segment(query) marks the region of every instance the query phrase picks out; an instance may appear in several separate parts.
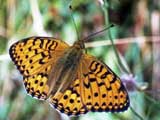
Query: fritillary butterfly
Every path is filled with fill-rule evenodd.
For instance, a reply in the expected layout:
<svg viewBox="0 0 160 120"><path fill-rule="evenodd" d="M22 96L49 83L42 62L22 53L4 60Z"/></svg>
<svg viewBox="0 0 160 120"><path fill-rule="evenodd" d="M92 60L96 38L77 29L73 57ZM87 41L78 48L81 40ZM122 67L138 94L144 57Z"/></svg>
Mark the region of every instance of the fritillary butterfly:
<svg viewBox="0 0 160 120"><path fill-rule="evenodd" d="M9 52L12 59L20 72L23 76L23 80L25 88L28 94L35 98L43 100L47 100L52 106L61 112L70 115L76 115L83 114L89 111L95 111L103 112L101 111L114 112L126 111L129 106L129 99L128 94L124 86L117 75L106 65L102 61L98 60L94 57L85 53L84 51L85 49L83 40L76 41L73 46L70 46L64 42L60 40L50 37L31 37L22 40L13 44L10 48Z"/></svg>

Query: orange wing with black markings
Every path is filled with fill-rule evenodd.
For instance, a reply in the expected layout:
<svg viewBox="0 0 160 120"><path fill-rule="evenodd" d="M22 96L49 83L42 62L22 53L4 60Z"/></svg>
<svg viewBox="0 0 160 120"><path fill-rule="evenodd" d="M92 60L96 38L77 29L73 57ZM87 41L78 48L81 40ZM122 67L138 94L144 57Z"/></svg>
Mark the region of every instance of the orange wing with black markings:
<svg viewBox="0 0 160 120"><path fill-rule="evenodd" d="M12 59L17 67L17 68L21 73L23 76L24 85L28 94L36 98L41 99L45 99L48 97L47 94L49 89L49 85L47 85L48 78L49 72L50 74L51 69L57 60L69 46L64 42L60 40L52 38L53 37L30 37L17 42L13 44L10 48L9 52Z"/></svg>
<svg viewBox="0 0 160 120"><path fill-rule="evenodd" d="M89 55L85 55L82 60L82 66L83 64L82 70L83 74L85 77L85 78L81 84L82 85L81 90L82 88L81 92L83 104L85 104L88 110L95 111L103 111L118 112L126 110L129 106L129 97L127 91L117 75L106 65L102 62L98 60L94 57Z"/></svg>
<svg viewBox="0 0 160 120"><path fill-rule="evenodd" d="M84 54L81 61L78 73L78 77L77 78L74 82L64 93L58 92L54 95L50 97L49 101L53 107L54 106L57 109L66 114L71 115L76 115L83 114L90 111L104 112L102 111L111 112L119 112L127 110L129 106L129 99L128 94L124 86L117 75L116 76L114 72L112 72L110 68L103 63L92 56Z"/></svg>

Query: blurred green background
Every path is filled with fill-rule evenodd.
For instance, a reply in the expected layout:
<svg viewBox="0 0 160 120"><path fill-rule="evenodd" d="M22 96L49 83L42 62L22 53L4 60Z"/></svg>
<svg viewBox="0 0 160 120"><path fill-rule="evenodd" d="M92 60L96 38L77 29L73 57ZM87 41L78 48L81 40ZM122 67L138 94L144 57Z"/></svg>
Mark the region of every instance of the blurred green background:
<svg viewBox="0 0 160 120"><path fill-rule="evenodd" d="M35 0L0 0L0 120L80 120L160 120L160 62L160 1L158 0L111 0ZM34 99L26 94L22 81L22 77L11 61L8 52L10 45L17 41L30 36L50 36L61 39L72 45L75 40L79 38L82 39L93 33L109 26L110 24L114 24L115 26L104 32L92 37L86 42L87 52L104 61L114 72L118 74L127 88L130 98L131 107L126 111L122 113L98 113L90 112L84 115L70 118L64 114L60 114L54 109L52 109L46 101L41 101ZM68 6L73 6L71 11ZM78 36L75 29L77 26ZM113 39L114 45L110 44ZM76 27L73 22L74 17ZM72 13L73 18L71 16Z"/></svg>

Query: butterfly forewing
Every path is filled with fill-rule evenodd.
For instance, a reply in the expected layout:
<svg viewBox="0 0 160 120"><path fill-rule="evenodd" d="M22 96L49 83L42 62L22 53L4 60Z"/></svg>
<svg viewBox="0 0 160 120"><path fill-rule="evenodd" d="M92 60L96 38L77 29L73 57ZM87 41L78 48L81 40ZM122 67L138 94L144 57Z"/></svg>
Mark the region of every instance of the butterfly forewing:
<svg viewBox="0 0 160 120"><path fill-rule="evenodd" d="M61 53L63 53L64 49L68 48L68 45L65 43L63 41L52 38L46 37L31 37L22 40L16 43L11 46L9 51L12 59L23 76L30 76L36 74L43 69L44 69L44 66L47 67L49 66L45 64L49 63L50 64L51 62L54 63L60 54Z"/></svg>
<svg viewBox="0 0 160 120"><path fill-rule="evenodd" d="M49 86L47 85L48 77L49 74L53 65L54 65L56 61L63 53L69 46L64 42L63 41L48 37L30 37L17 42L11 46L9 52L11 57L18 69L21 73L23 76L24 85L28 94L32 95L34 97L41 99L46 99L47 97L47 93L49 89Z"/></svg>

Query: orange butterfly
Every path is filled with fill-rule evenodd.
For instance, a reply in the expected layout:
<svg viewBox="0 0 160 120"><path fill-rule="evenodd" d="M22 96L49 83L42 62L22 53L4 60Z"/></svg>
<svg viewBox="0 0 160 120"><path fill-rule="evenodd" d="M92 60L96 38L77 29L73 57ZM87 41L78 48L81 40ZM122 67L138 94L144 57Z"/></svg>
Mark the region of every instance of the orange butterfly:
<svg viewBox="0 0 160 120"><path fill-rule="evenodd" d="M124 86L117 75L106 65L101 61L98 60L94 57L85 53L84 41L82 40L75 42L73 46L70 46L64 42L60 40L50 37L31 37L22 40L13 44L10 48L9 52L12 59L20 72L23 76L23 80L25 88L28 94L35 98L43 100L47 99L50 104L55 108L64 113L70 115L76 115L83 114L89 111L96 111L103 112L101 111L112 112L118 112L126 110L129 106L129 99L128 94Z"/></svg>

